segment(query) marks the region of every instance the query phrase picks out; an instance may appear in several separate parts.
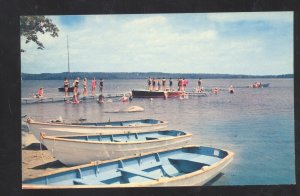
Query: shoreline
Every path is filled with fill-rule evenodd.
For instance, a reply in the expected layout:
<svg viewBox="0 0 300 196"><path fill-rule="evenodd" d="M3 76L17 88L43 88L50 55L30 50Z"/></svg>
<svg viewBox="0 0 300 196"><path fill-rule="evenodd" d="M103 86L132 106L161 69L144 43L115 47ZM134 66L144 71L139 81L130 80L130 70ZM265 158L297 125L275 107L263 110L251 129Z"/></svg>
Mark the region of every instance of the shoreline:
<svg viewBox="0 0 300 196"><path fill-rule="evenodd" d="M43 146L42 146L32 133L22 130L22 150L21 148L22 154L22 181L28 179L34 178L38 176L60 168L66 167L66 166L59 162L59 161L52 157L51 152L50 152Z"/></svg>

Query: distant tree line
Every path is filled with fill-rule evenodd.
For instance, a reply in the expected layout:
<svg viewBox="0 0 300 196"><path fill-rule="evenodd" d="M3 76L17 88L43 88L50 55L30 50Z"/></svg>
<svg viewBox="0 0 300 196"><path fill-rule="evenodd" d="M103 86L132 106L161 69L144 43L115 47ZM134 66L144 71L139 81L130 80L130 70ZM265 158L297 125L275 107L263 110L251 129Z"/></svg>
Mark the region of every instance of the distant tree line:
<svg viewBox="0 0 300 196"><path fill-rule="evenodd" d="M249 78L293 78L294 76L293 74L273 75L265 75L261 76L251 75L245 75L223 74L216 74L194 73L173 73L151 72L72 72L68 73L67 71L62 73L47 73L35 74L23 73L21 74L22 80L62 80L66 77L69 79L74 79L77 77L91 79L94 77L97 79L103 78L104 79L145 79L149 77L161 78L165 77L166 78L173 78L173 79L182 77L183 78L192 79L196 79L200 78L205 79L229 79L234 78L238 79Z"/></svg>

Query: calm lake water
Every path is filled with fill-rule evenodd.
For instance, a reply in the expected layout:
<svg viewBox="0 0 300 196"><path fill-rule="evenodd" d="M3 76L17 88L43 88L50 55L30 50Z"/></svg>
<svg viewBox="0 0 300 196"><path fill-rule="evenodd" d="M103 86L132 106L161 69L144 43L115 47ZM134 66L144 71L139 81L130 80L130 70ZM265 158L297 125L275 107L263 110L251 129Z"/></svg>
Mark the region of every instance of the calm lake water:
<svg viewBox="0 0 300 196"><path fill-rule="evenodd" d="M77 120L81 117L93 122L100 121L113 121L146 118L151 118L169 121L169 129L184 130L193 134L192 144L210 146L226 149L235 152L235 157L232 163L224 169L222 174L209 185L262 185L295 184L294 102L293 79L262 79L263 83L271 83L270 87L260 89L236 88L235 94L230 94L226 91L222 91L217 95L210 95L206 97L190 97L186 100L174 99L165 100L161 99L135 99L129 103L116 102L99 105L94 99L78 104L67 104L62 102L54 103L30 104L22 104L21 114L40 120L56 119L60 116L69 120ZM64 81L32 81L22 80L22 97L31 97L40 87L44 87L46 96L62 96L65 94L58 92L57 87L61 87ZM146 85L146 80L104 80L104 93L115 94L129 91L133 89L144 89ZM203 81L203 86L208 89L215 86L227 89L231 84L235 86L246 86L257 81L254 79L208 79ZM143 107L146 111L135 113L104 113L104 111L130 107L134 105ZM197 85L197 80L189 80L188 89L192 90ZM90 94L91 80L88 80L88 89Z"/></svg>

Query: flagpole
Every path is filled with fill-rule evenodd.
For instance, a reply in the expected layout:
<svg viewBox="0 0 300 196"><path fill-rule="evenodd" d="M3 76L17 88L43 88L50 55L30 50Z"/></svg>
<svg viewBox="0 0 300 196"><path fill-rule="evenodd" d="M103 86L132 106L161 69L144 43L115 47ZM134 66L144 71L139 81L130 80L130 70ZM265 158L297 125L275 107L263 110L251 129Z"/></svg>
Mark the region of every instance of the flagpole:
<svg viewBox="0 0 300 196"><path fill-rule="evenodd" d="M68 59L68 73L70 73L69 59L69 47L68 38L68 34L67 37L67 45Z"/></svg>

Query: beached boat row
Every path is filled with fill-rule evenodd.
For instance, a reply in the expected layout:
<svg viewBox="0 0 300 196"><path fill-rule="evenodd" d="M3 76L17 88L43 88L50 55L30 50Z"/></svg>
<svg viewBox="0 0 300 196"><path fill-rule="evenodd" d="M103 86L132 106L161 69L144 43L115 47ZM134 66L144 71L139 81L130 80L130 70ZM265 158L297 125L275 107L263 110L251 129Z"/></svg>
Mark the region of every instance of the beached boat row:
<svg viewBox="0 0 300 196"><path fill-rule="evenodd" d="M100 162L98 161L87 164L64 169L41 176L36 178L23 181L23 189L42 189L89 188L137 187L160 186L182 186L203 185L220 173L222 169L230 163L233 157L233 153L228 151L209 147L195 146L187 146L179 148L159 151L107 161Z"/></svg>
<svg viewBox="0 0 300 196"><path fill-rule="evenodd" d="M167 186L180 186L203 185L218 174L233 158L233 153L229 151L209 147L197 146L187 146L193 135L184 131L172 130L166 130L167 122L159 120L150 119L99 123L78 123L74 124L37 122L29 118L27 122L29 128L34 134L51 152L55 158L66 165L75 167L64 169L35 178L23 181L23 188L31 189L36 188L76 188L115 187Z"/></svg>

